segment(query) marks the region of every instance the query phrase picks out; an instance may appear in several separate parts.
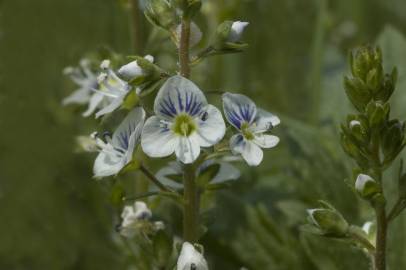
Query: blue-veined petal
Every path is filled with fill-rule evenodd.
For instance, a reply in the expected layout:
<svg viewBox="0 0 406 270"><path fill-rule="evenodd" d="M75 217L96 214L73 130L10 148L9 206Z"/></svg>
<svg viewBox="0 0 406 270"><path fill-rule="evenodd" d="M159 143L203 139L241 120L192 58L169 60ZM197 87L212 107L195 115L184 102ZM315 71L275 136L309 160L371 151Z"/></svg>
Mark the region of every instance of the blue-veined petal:
<svg viewBox="0 0 406 270"><path fill-rule="evenodd" d="M166 119L171 119L180 113L184 112L192 116L196 116L200 114L203 108L207 105L207 101L202 91L191 81L181 76L176 75L168 79L158 92L154 104L154 110L156 115Z"/></svg>
<svg viewBox="0 0 406 270"><path fill-rule="evenodd" d="M245 140L244 137L240 134L236 134L231 137L230 142L230 147L233 153L237 154L241 154L244 160L246 161L249 166L256 166L260 164L263 158L263 152L260 147L253 142L251 141Z"/></svg>
<svg viewBox="0 0 406 270"><path fill-rule="evenodd" d="M222 95L223 103L223 107L225 116L228 122L239 130L241 127L242 123L246 122L246 123L250 124L254 121L257 112L255 103L247 97L243 95L237 94L226 93Z"/></svg>
<svg viewBox="0 0 406 270"><path fill-rule="evenodd" d="M216 107L211 105L207 105L205 109L202 112L197 119L198 125L199 126L197 132L199 136L199 140L200 146L205 147L209 147L217 143L224 137L225 131L225 124L221 113Z"/></svg>
<svg viewBox="0 0 406 270"><path fill-rule="evenodd" d="M153 117L148 118L144 126L141 137L141 143L144 153L151 157L165 157L170 155L174 152L177 145L177 138L170 129L169 123L168 123L161 119L156 116L151 116Z"/></svg>
<svg viewBox="0 0 406 270"><path fill-rule="evenodd" d="M254 137L253 142L262 148L272 148L276 146L279 142L280 141L278 137L276 136L264 134L256 134Z"/></svg>
<svg viewBox="0 0 406 270"><path fill-rule="evenodd" d="M87 117L91 115L98 107L105 97L102 93L98 92L97 92L93 94L90 99L88 108L82 115L85 117Z"/></svg>
<svg viewBox="0 0 406 270"><path fill-rule="evenodd" d="M94 177L96 178L100 178L114 175L118 174L121 170L126 164L125 157L112 154L108 153L100 152L95 161L93 169Z"/></svg>
<svg viewBox="0 0 406 270"><path fill-rule="evenodd" d="M265 132L280 124L280 119L275 115L262 109L258 108L257 110L257 114L253 124L251 125L250 130L255 133L260 133Z"/></svg>
<svg viewBox="0 0 406 270"><path fill-rule="evenodd" d="M144 122L145 116L145 112L142 107L137 107L130 112L118 127L112 136L112 140L113 146L115 146L125 150L129 150L132 152L135 145L138 141L141 135L142 129Z"/></svg>
<svg viewBox="0 0 406 270"><path fill-rule="evenodd" d="M175 149L175 153L178 159L179 160L183 163L188 164L192 163L196 160L200 153L200 150L199 137L196 132L187 137L184 136L178 137L178 144L176 148Z"/></svg>

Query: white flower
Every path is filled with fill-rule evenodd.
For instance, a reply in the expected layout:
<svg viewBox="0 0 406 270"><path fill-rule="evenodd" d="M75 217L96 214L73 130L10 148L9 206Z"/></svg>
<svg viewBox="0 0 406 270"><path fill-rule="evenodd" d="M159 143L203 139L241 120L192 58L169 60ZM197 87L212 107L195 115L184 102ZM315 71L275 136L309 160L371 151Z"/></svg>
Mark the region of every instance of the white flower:
<svg viewBox="0 0 406 270"><path fill-rule="evenodd" d="M154 110L156 115L149 118L146 122L142 133L141 144L144 152L151 157L165 157L170 155L175 152L178 159L184 163L191 163L195 161L200 153L200 147L208 147L212 146L221 140L225 133L225 124L220 111L215 107L208 104L206 99L201 90L192 82L180 76L173 76L167 80L158 93L154 105Z"/></svg>
<svg viewBox="0 0 406 270"><path fill-rule="evenodd" d="M196 171L196 177L198 177L205 169L214 164L219 164L220 167L217 173L210 182L211 184L222 183L228 181L236 180L241 176L240 172L237 168L230 164L226 162L219 162L211 160L206 160ZM181 177L183 172L181 164L175 161L173 161L168 163L168 166L164 167L157 172L156 177L165 185L175 189L179 189L183 188L183 184L180 183L171 178L171 176L177 176Z"/></svg>
<svg viewBox="0 0 406 270"><path fill-rule="evenodd" d="M228 41L233 42L237 42L240 40L244 30L247 25L248 27L249 23L247 22L236 21L232 23L232 24L229 36Z"/></svg>
<svg viewBox="0 0 406 270"><path fill-rule="evenodd" d="M100 104L105 106L96 113L96 118L101 116L112 112L121 106L124 100L124 99L131 89L131 86L126 82L118 77L115 73L110 67L110 60L104 60L101 65L103 71L98 77L98 82L100 86L100 90L93 90L97 93L95 95L95 100L91 103L92 107L97 108ZM106 104L101 104L104 98L106 100Z"/></svg>
<svg viewBox="0 0 406 270"><path fill-rule="evenodd" d="M202 254L198 251L197 251L193 245L187 242L186 242L184 243L183 243L181 252L177 262L177 270L208 270L208 266L206 261Z"/></svg>
<svg viewBox="0 0 406 270"><path fill-rule="evenodd" d="M125 206L121 215L122 221L120 229L120 233L124 236L127 237L131 237L135 234L136 230L136 226L135 225L141 220L147 220L151 218L152 217L152 213L151 211L145 203L141 201L137 201L133 206Z"/></svg>
<svg viewBox="0 0 406 270"><path fill-rule="evenodd" d="M103 136L106 141L104 141L100 138L96 137L96 142L100 150L100 152L95 161L93 169L94 177L98 178L110 176L118 174L132 159L134 148L138 144L145 118L145 111L139 107L132 110L122 122L114 133L112 137L108 135Z"/></svg>
<svg viewBox="0 0 406 270"><path fill-rule="evenodd" d="M276 146L279 142L279 138L272 135L264 134L280 123L279 117L256 107L253 101L243 95L237 94L225 93L223 96L223 106L225 115L228 122L236 128L240 132L232 136L230 140L230 148L234 154L241 154L245 161L251 166L256 166L260 164L263 158L263 152L260 148L271 148Z"/></svg>
<svg viewBox="0 0 406 270"><path fill-rule="evenodd" d="M126 80L133 80L137 78L145 75L145 72L139 64L137 60L135 60L123 66L118 70L118 74ZM153 56L149 55L143 57L150 62L153 63L154 59Z"/></svg>
<svg viewBox="0 0 406 270"><path fill-rule="evenodd" d="M93 73L90 67L90 62L86 59L82 59L80 62L80 66L76 68L68 67L64 69L64 74L68 75L74 83L80 87L70 95L64 99L63 98L62 105L75 104L85 104L89 102L93 93L92 89L97 89L98 87L97 79L96 74Z"/></svg>

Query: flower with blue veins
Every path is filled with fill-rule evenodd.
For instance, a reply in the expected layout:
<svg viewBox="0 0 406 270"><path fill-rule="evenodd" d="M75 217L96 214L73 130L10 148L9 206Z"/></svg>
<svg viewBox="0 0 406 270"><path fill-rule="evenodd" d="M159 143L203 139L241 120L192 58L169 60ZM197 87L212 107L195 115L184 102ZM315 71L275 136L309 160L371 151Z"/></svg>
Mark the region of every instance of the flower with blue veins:
<svg viewBox="0 0 406 270"><path fill-rule="evenodd" d="M130 112L119 126L112 136L108 134L103 134L104 140L96 134L93 135L95 138L99 150L99 154L96 159L93 167L94 177L99 178L116 175L128 164L132 161L134 150L139 141L143 126L145 117L145 112L141 107L137 107Z"/></svg>
<svg viewBox="0 0 406 270"><path fill-rule="evenodd" d="M280 119L276 116L270 113L256 107L255 103L247 97L239 94L226 93L222 95L223 103L223 107L225 116L228 122L238 130L238 133L232 136L230 140L230 149L235 154L240 154L249 166L256 166L260 164L263 158L263 152L261 148L274 148L279 142L279 138L273 135L265 134L280 123Z"/></svg>
<svg viewBox="0 0 406 270"><path fill-rule="evenodd" d="M62 104L64 105L75 104L79 104L81 105L89 103L94 93L92 89L98 89L97 75L92 71L91 66L90 60L86 59L81 59L79 67L68 67L64 69L64 74L70 77L70 78L75 84L80 87L67 97L63 99Z"/></svg>
<svg viewBox="0 0 406 270"><path fill-rule="evenodd" d="M196 160L200 153L201 147L209 147L219 142L223 137L225 133L225 124L220 111L216 107L209 105L202 91L191 81L181 76L176 75L168 79L158 92L154 104L154 108L155 116L150 117L146 122L142 133L141 144L144 152L151 157L165 157L175 153L177 158L183 163L188 164L192 163Z"/></svg>
<svg viewBox="0 0 406 270"><path fill-rule="evenodd" d="M109 60L104 60L101 64L101 68L103 71L98 77L97 79L100 86L100 90L94 89L93 90L95 93L95 97L94 102L90 104L93 110L98 107L103 107L94 115L98 118L104 115L112 112L119 108L122 104L125 98L132 88L128 83L117 76L115 72L111 69Z"/></svg>

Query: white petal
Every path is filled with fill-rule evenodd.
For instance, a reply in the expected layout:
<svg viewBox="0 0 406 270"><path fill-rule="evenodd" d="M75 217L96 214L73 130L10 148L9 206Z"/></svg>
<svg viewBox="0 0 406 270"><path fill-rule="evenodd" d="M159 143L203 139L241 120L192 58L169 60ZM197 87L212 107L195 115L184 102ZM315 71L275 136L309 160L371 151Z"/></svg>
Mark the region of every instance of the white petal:
<svg viewBox="0 0 406 270"><path fill-rule="evenodd" d="M183 163L188 164L192 163L196 160L200 153L200 150L199 137L196 132L187 137L178 137L178 144L175 150L175 153L178 159Z"/></svg>
<svg viewBox="0 0 406 270"><path fill-rule="evenodd" d="M202 254L195 249L193 245L187 242L186 242L182 244L182 249L177 262L177 270L188 270L192 269L199 270L208 270L208 266L206 261ZM194 268L191 266L194 265Z"/></svg>
<svg viewBox="0 0 406 270"><path fill-rule="evenodd" d="M207 104L207 101L202 91L191 81L181 76L176 75L168 79L158 92L154 104L154 110L156 115L166 119L171 119L178 114L183 112L193 116L197 116Z"/></svg>
<svg viewBox="0 0 406 270"><path fill-rule="evenodd" d="M237 168L230 164L225 162L220 162L220 169L216 176L212 179L212 183L220 183L231 180L235 180L239 178L241 175L240 171Z"/></svg>
<svg viewBox="0 0 406 270"><path fill-rule="evenodd" d="M148 156L153 157L165 157L170 155L174 152L177 145L177 140L175 136L170 129L161 119L156 116L151 116L146 122L143 129L141 137L141 143L143 150Z"/></svg>
<svg viewBox="0 0 406 270"><path fill-rule="evenodd" d="M167 176L172 175L182 175L182 169L179 163L175 161L176 162L169 162L167 166L160 169L156 174L157 179L163 184L172 188L176 189L180 189L184 186L183 185L167 177Z"/></svg>
<svg viewBox="0 0 406 270"><path fill-rule="evenodd" d="M97 157L95 161L93 169L94 177L97 178L105 177L114 175L118 174L125 165L125 161L124 158L119 158L111 154L108 154L101 152Z"/></svg>
<svg viewBox="0 0 406 270"><path fill-rule="evenodd" d="M111 99L111 102L106 106L100 110L95 114L95 117L98 118L106 114L108 114L114 111L120 107L123 102L124 98L124 94L123 96Z"/></svg>
<svg viewBox="0 0 406 270"><path fill-rule="evenodd" d="M143 70L138 64L136 60L135 60L123 66L118 70L118 74L123 77L123 78L128 80L133 79L140 76L144 75L144 71Z"/></svg>
<svg viewBox="0 0 406 270"><path fill-rule="evenodd" d="M254 138L253 142L262 148L272 148L276 146L279 142L280 141L278 137L276 136L264 134L256 134Z"/></svg>
<svg viewBox="0 0 406 270"><path fill-rule="evenodd" d="M63 105L74 104L85 104L88 102L89 102L91 95L91 91L85 88L80 88L67 97L63 99L62 103Z"/></svg>
<svg viewBox="0 0 406 270"><path fill-rule="evenodd" d="M141 219L149 219L152 217L152 213L151 211L148 207L145 202L140 201L136 201L134 207L135 211L135 215L138 220Z"/></svg>
<svg viewBox="0 0 406 270"><path fill-rule="evenodd" d="M260 133L265 132L280 124L280 119L275 115L262 109L258 108L257 109L257 114L253 124L251 125L250 129L255 133Z"/></svg>
<svg viewBox="0 0 406 270"><path fill-rule="evenodd" d="M256 116L257 112L256 106L254 102L246 96L238 94L225 93L222 97L223 103L223 107L226 118L229 123L238 129L240 129L242 123L247 122L245 123L251 124L254 120Z"/></svg>
<svg viewBox="0 0 406 270"><path fill-rule="evenodd" d="M132 151L135 145L138 141L141 135L145 117L145 112L142 107L137 107L130 112L125 118L115 131L112 137L113 146L117 146L123 149Z"/></svg>
<svg viewBox="0 0 406 270"><path fill-rule="evenodd" d="M211 105L207 105L197 120L199 128L197 132L199 136L199 142L200 146L205 147L209 147L219 142L224 136L226 128L221 112L215 107Z"/></svg>
<svg viewBox="0 0 406 270"><path fill-rule="evenodd" d="M143 57L145 58L145 59L152 63L154 62L154 57L151 55L147 55Z"/></svg>
<svg viewBox="0 0 406 270"><path fill-rule="evenodd" d="M248 165L252 166L256 166L260 164L263 158L263 152L260 147L251 141L246 140L241 134L237 134L232 136L230 140L230 147L233 153L236 153L241 154L244 159L247 163Z"/></svg>
<svg viewBox="0 0 406 270"><path fill-rule="evenodd" d="M228 40L231 42L238 42L241 38L243 32L246 26L250 25L249 24L248 22L235 21L232 25Z"/></svg>
<svg viewBox="0 0 406 270"><path fill-rule="evenodd" d="M105 96L102 94L98 92L97 92L93 94L90 99L88 108L82 115L85 117L87 117L91 115L97 108L103 100Z"/></svg>
<svg viewBox="0 0 406 270"><path fill-rule="evenodd" d="M121 216L122 219L126 219L128 216L135 215L134 208L131 206L125 206L123 209Z"/></svg>

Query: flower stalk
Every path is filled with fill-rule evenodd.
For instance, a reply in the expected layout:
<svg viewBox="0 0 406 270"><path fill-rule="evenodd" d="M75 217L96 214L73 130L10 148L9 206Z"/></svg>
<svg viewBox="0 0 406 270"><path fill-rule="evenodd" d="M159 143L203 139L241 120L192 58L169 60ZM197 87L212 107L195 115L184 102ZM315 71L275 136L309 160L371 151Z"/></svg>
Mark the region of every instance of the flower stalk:
<svg viewBox="0 0 406 270"><path fill-rule="evenodd" d="M183 236L184 240L193 243L197 242L198 238L199 214L199 196L195 180L195 169L193 164L185 164L183 170L184 198L183 221ZM190 47L190 19L183 17L181 23L181 28L179 50L179 55L180 75L186 78L190 78L190 57L189 53Z"/></svg>

